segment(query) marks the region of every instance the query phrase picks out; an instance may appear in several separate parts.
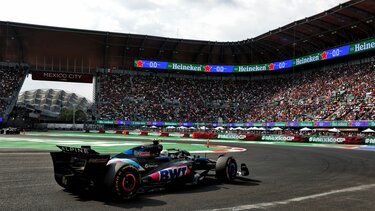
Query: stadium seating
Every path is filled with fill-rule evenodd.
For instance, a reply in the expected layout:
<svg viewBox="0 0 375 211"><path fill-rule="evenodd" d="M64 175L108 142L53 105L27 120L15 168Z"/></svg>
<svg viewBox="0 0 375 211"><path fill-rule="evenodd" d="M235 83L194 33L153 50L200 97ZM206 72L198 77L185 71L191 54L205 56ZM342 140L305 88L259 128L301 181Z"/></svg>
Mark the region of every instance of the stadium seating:
<svg viewBox="0 0 375 211"><path fill-rule="evenodd" d="M26 71L22 68L18 68L18 66L0 66L0 117L7 117L11 111L16 101L17 97L18 94L21 88L25 78L27 69Z"/></svg>
<svg viewBox="0 0 375 211"><path fill-rule="evenodd" d="M291 76L262 80L224 80L213 77L198 78L178 76L168 76L157 74L103 74L99 76L99 98L97 110L100 118L109 119L117 119L137 121L170 121L217 122L220 117L225 122L268 122L291 121L342 120L356 120L375 119L375 111L374 107L375 99L375 70L374 63L363 64L306 71L295 73Z"/></svg>

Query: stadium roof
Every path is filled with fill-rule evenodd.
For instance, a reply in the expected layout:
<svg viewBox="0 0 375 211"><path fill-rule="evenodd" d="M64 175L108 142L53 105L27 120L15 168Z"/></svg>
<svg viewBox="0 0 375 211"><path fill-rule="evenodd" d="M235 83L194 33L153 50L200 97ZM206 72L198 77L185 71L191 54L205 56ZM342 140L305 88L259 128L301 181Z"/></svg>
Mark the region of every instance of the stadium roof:
<svg viewBox="0 0 375 211"><path fill-rule="evenodd" d="M368 38L375 37L375 0L352 0L316 15L294 22L253 38L235 42L221 42L192 40L132 34L62 28L10 22L0 22L0 61L23 62L29 64L32 70L43 70L81 72L87 73L94 72L97 67L103 68L134 69L133 59L142 59L207 64L257 64L283 60L305 55L332 47Z"/></svg>
<svg viewBox="0 0 375 211"><path fill-rule="evenodd" d="M20 93L18 97L17 104L24 104L33 106L35 108L52 112L60 113L61 109L65 108L72 109L73 107L78 110L87 110L91 106L91 102L90 102L85 98L74 93L66 92L64 90L52 89L38 89L34 90L30 90Z"/></svg>

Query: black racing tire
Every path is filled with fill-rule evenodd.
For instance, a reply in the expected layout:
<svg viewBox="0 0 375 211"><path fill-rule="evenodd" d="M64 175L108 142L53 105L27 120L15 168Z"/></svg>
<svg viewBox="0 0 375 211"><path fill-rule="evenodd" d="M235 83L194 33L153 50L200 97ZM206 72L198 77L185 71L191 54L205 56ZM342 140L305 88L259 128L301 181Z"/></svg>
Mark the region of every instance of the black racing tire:
<svg viewBox="0 0 375 211"><path fill-rule="evenodd" d="M55 175L55 180L60 186L69 191L74 191L74 184L72 184L65 178L63 176Z"/></svg>
<svg viewBox="0 0 375 211"><path fill-rule="evenodd" d="M230 183L231 182L236 178L237 172L237 164L234 158L232 157L223 156L219 157L216 163L216 177L222 182Z"/></svg>
<svg viewBox="0 0 375 211"><path fill-rule="evenodd" d="M138 170L138 169L133 166L129 165L124 165L126 166L121 167L116 173L113 184L115 193L119 198L127 200L134 198L136 196L139 189L141 185L141 176Z"/></svg>

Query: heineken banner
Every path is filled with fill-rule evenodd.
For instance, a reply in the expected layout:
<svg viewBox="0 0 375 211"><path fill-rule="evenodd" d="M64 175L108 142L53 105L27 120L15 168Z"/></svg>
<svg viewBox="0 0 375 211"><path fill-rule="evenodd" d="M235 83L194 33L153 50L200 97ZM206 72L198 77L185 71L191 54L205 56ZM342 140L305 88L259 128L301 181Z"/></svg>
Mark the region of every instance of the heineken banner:
<svg viewBox="0 0 375 211"><path fill-rule="evenodd" d="M130 125L136 126L139 125L137 126L143 125L141 126L147 125L147 122L143 122L135 121L134 122L130 122Z"/></svg>
<svg viewBox="0 0 375 211"><path fill-rule="evenodd" d="M164 122L164 126L178 126L179 125L178 122Z"/></svg>
<svg viewBox="0 0 375 211"><path fill-rule="evenodd" d="M281 61L273 62L265 64L234 65L226 65L204 64L196 64L178 63L162 61L140 60L134 60L134 66L138 68L159 69L176 70L198 72L226 73L239 72L237 73L246 72L251 72L274 71L280 70L302 65L335 58L362 52L375 49L375 38L351 44L326 50L297 58Z"/></svg>
<svg viewBox="0 0 375 211"><path fill-rule="evenodd" d="M371 39L369 40L368 40L360 42L353 44L350 45L350 49L349 52L350 54L357 53L369 50L371 50L375 49L375 39Z"/></svg>
<svg viewBox="0 0 375 211"><path fill-rule="evenodd" d="M305 122L265 122L263 123L259 122L237 123L222 123L221 126L228 127L375 127L375 121L367 121L363 120L361 121L327 121ZM145 126L172 126L197 127L201 126L216 127L220 124L216 123L196 122L169 122L155 121L151 122L139 121L117 120L97 120L96 124L109 124L122 125ZM2 118L0 116L0 122L2 122Z"/></svg>
<svg viewBox="0 0 375 211"><path fill-rule="evenodd" d="M350 123L349 121L332 121L331 124L332 127L348 127Z"/></svg>
<svg viewBox="0 0 375 211"><path fill-rule="evenodd" d="M314 125L314 123L312 122L299 122L300 127L313 127Z"/></svg>
<svg viewBox="0 0 375 211"><path fill-rule="evenodd" d="M97 124L114 124L114 121L112 120L97 120Z"/></svg>

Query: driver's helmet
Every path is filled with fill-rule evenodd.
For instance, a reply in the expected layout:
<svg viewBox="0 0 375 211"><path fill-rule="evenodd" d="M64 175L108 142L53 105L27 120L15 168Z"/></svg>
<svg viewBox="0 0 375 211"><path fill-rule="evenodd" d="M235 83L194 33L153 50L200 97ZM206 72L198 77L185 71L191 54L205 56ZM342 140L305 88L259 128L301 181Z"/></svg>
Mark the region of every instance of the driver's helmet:
<svg viewBox="0 0 375 211"><path fill-rule="evenodd" d="M142 148L145 155L144 155L145 157L149 156L154 157L160 156L160 152L163 150L163 146L156 140L155 141L154 139L153 144L143 145Z"/></svg>
<svg viewBox="0 0 375 211"><path fill-rule="evenodd" d="M163 150L160 152L160 156L168 156L168 150Z"/></svg>

